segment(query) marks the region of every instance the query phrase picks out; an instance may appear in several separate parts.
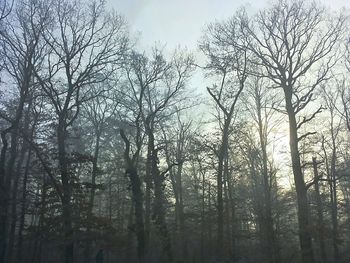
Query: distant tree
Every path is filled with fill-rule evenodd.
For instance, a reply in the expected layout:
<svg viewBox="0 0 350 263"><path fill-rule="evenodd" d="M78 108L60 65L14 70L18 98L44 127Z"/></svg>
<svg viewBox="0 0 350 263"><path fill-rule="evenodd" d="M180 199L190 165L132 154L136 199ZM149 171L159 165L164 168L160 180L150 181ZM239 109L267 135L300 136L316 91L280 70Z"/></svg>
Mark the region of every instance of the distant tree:
<svg viewBox="0 0 350 263"><path fill-rule="evenodd" d="M341 135L343 126L342 111L339 112L339 108L338 103L342 96L344 90L343 86L345 82L341 81L335 80L335 90L327 89L325 85L323 92L323 97L324 103L327 108L327 127L322 135L321 141L322 157L324 162L326 178L329 188L331 211L332 233L332 241L334 262L336 262L340 259L338 243L339 237L338 208L339 202L338 191L339 172L336 170L339 162L339 156L341 151L340 144Z"/></svg>
<svg viewBox="0 0 350 263"><path fill-rule="evenodd" d="M157 158L153 154L155 149L154 128L155 116L152 115L153 108L147 109L148 100L152 99L151 96L151 90L155 88L157 84L161 81L166 73L170 69L170 65L165 60L159 49L154 48L151 60L144 54L132 52L129 67L126 68L128 80L133 92L131 95L137 106L137 118L143 123L148 140L147 141L147 156L145 176L146 189L145 190L145 233L146 243L148 246L151 224L151 201L152 175L153 158Z"/></svg>
<svg viewBox="0 0 350 263"><path fill-rule="evenodd" d="M249 81L249 84L243 97L243 101L253 121L253 129L258 135L258 142L254 143L254 135L247 135L252 137L252 148L248 152L247 157L252 159L251 171L259 177L253 180L258 180L259 186L262 190L257 191L257 201L258 209L262 210L259 217L264 247L263 247L267 260L271 262L281 262L280 250L278 244L273 207L276 202L277 185L275 184L276 178L275 168L273 164L272 156L269 156L269 144L271 144L271 139L272 131L278 127L280 121L274 109L280 104L280 99L275 92L268 87L269 83L266 79L255 77ZM261 173L261 179L259 176Z"/></svg>
<svg viewBox="0 0 350 263"><path fill-rule="evenodd" d="M106 131L107 124L113 119L117 112L117 108L119 103L118 93L110 87L110 84L102 82L92 87L90 91L92 99L86 102L82 107L82 119L84 119L91 125L93 137L92 162L92 166L90 186L90 194L88 203L87 222L87 231L89 235L91 222L93 219L93 211L97 186L96 179L101 173L101 169L99 166L99 160L101 152L101 141ZM85 262L89 262L90 259L91 243L92 242L88 241L85 254ZM101 94L96 97L95 94Z"/></svg>
<svg viewBox="0 0 350 263"><path fill-rule="evenodd" d="M190 153L195 135L193 120L186 120L186 117L180 110L174 119L173 123L165 124L166 127L162 127L164 143L164 152L167 166L172 168L168 171L171 183L171 184L175 199L175 217L176 239L177 245L176 249L181 250L178 254L178 257L185 261L188 255L188 238L186 235L185 208L184 191L184 166L189 159Z"/></svg>

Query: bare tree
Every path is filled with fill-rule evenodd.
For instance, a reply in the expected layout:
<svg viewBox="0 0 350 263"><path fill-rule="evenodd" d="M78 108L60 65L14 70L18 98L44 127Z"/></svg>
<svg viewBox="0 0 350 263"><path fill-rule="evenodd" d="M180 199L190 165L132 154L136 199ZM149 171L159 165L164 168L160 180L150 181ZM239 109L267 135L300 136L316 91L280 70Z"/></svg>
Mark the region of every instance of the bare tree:
<svg viewBox="0 0 350 263"><path fill-rule="evenodd" d="M10 199L11 181L14 177L16 160L18 153L18 143L20 135L20 125L23 115L24 109L32 89L33 83L34 70L39 67L42 61L43 57L41 50L42 46L42 34L49 21L48 10L41 8L40 3L34 1L24 1L19 3L14 12L3 17L3 22L8 30L1 32L0 37L2 50L1 55L4 59L4 63L3 67L8 77L13 80L16 86L12 88L16 91L16 98L13 98L16 103L14 116L9 116L5 113L1 116L10 124L7 128L1 131L2 147L0 157L1 198L1 217L0 221L1 229L0 233L1 239L0 258L3 259L6 249L7 228L6 223L8 212L7 210ZM7 139L10 134L10 145Z"/></svg>
<svg viewBox="0 0 350 263"><path fill-rule="evenodd" d="M300 128L312 120L324 108L321 106L309 116L299 117L307 105L314 100L314 94L317 87L328 78L329 71L336 61L331 55L342 33L345 17L332 17L332 22L327 18L328 14L315 3L307 4L300 1L294 1L290 2L282 0L270 8L261 12L255 17L253 28L247 22L246 31L251 39L249 48L258 59L257 66L262 66L265 70L264 75L272 80L276 86L283 90L285 98L285 107L289 122L290 146L294 179L297 194L299 234L302 257L302 262L314 262L310 229L309 212L307 197L307 190L301 165L299 147L299 142L308 136L315 134L317 132L310 132L300 135Z"/></svg>
<svg viewBox="0 0 350 263"><path fill-rule="evenodd" d="M145 252L145 237L144 222L143 201L142 182L138 170L138 165L140 153L142 147L143 137L141 131L141 126L140 114L136 119L136 130L135 149L133 153L131 151L131 146L130 139L126 135L123 128L120 130L120 134L125 144L125 148L124 157L125 161L126 173L130 180L133 197L135 216L136 225L137 247L137 251L138 259L140 263L144 262Z"/></svg>
<svg viewBox="0 0 350 263"><path fill-rule="evenodd" d="M99 162L101 147L101 140L106 132L106 126L111 119L113 119L116 113L120 98L118 98L117 93L110 86L110 84L104 83L99 83L98 85L90 90L92 99L86 102L83 106L82 116L90 123L93 129L93 135L92 166L90 188L90 195L88 205L87 219L88 221L87 231L89 235L90 227L93 216L93 210L95 201L96 187L96 180L101 171L99 166ZM89 262L91 254L91 241L88 240L85 253L85 262ZM95 94L100 94L99 96L95 96ZM101 90L103 91L101 95Z"/></svg>
<svg viewBox="0 0 350 263"><path fill-rule="evenodd" d="M254 121L259 140L256 151L258 151L258 155L256 159L258 169L257 174L262 174L262 180L261 184L263 189L263 193L258 195L257 202L262 202L264 206L257 208L263 210L261 214L261 221L263 242L264 244L263 250L269 262L280 262L281 258L278 245L277 234L275 230L275 218L273 218L273 207L276 197L277 187L274 183L275 179L275 174L274 169L271 165L273 161L268 152L268 146L270 142L272 130L278 125L280 121L274 109L280 104L280 99L272 89L268 89L269 83L266 79L255 77L251 79L245 93L243 99L249 113Z"/></svg>
<svg viewBox="0 0 350 263"><path fill-rule="evenodd" d="M148 59L145 54L132 53L130 66L127 70L127 74L130 85L132 89L132 97L138 107L147 137L147 153L146 172L145 179L146 183L145 204L145 221L146 241L147 245L149 241L150 221L151 193L151 186L153 185L154 191L153 218L162 239L163 251L166 255L167 259L162 259L172 261L170 237L167 228L165 218L165 197L163 191L165 175L169 168L164 171L160 171L157 141L157 134L160 130L159 124L163 118L168 118L177 111L174 106L181 98L181 94L190 75L192 68L192 58L180 52L176 52L170 60L166 61L160 49L154 48L151 59Z"/></svg>
<svg viewBox="0 0 350 263"><path fill-rule="evenodd" d="M344 112L339 110L337 105L340 99L341 99L344 104L344 80L336 80L335 87L337 88L333 91L324 87L323 98L328 111L327 129L323 135L322 133L321 145L326 173L326 181L328 182L331 205L332 238L333 252L334 261L337 262L340 258L338 244L339 234L338 211L338 188L339 174L337 170L338 161L341 149L339 149L341 135L344 118ZM347 111L345 107L343 111ZM347 120L346 125L347 127Z"/></svg>
<svg viewBox="0 0 350 263"><path fill-rule="evenodd" d="M127 68L127 74L129 82L133 92L132 97L138 107L138 118L145 124L145 131L148 135L147 148L147 157L145 181L146 182L145 203L145 233L146 243L148 246L150 233L151 219L151 199L152 177L152 162L153 150L155 149L155 145L153 132L154 122L154 118L148 117L148 112L145 112L144 102L148 92L163 78L165 73L169 70L169 66L158 49L156 48L153 52L153 60L149 61L145 55L134 52L131 55L131 59L130 68Z"/></svg>
<svg viewBox="0 0 350 263"><path fill-rule="evenodd" d="M182 251L179 257L185 260L188 255L188 239L186 235L185 212L184 213L185 205L184 196L183 173L185 162L189 159L190 151L194 137L193 120L185 120L185 118L180 111L176 113L176 118L173 123L166 125L169 127L162 127L164 142L164 146L166 162L168 167L172 167L169 170L169 175L175 199L175 226L177 233L177 248Z"/></svg>
<svg viewBox="0 0 350 263"><path fill-rule="evenodd" d="M223 174L227 170L224 166L228 157L229 139L232 124L237 102L240 95L244 88L248 73L248 53L245 47L246 43L246 39L241 30L241 17L239 12L237 15L226 22L213 24L209 26L200 44L201 51L207 56L208 60L207 64L205 68L210 73L220 77L220 84L207 89L208 93L214 101L217 112L217 117L221 131L221 137L219 147L217 151L218 164L217 171L217 210L218 208L217 221L218 228L217 237L217 250L219 258L223 258L224 220L223 191L223 177L228 177Z"/></svg>
<svg viewBox="0 0 350 263"><path fill-rule="evenodd" d="M55 1L51 11L54 17L53 26L44 31L44 35L46 42L49 47L47 51L46 62L42 70L36 72L36 77L39 81L44 92L49 100L56 115L57 120L56 132L58 156L58 165L63 193L62 198L62 209L63 227L66 240L65 251L65 263L73 262L74 242L74 236L72 210L72 186L73 178L69 163L69 150L67 144L67 138L69 134L69 129L78 116L83 103L91 99L91 93L87 92L92 85L102 82L114 71L120 66L122 57L127 48L127 37L125 23L122 18L115 14L106 14L104 3L94 1L88 4L77 1ZM108 69L109 73L104 74Z"/></svg>

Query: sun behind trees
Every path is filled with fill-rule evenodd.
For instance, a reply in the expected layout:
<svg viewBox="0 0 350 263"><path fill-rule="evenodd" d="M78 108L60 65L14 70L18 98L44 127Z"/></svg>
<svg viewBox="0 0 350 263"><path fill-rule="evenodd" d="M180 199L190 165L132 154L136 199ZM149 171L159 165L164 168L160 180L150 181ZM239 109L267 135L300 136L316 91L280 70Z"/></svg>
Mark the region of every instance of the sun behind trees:
<svg viewBox="0 0 350 263"><path fill-rule="evenodd" d="M265 262L272 263L295 262L350 262L350 210L349 105L348 79L350 54L347 11L332 13L316 2L277 0L255 14L242 8L233 13L231 18L209 24L203 31L196 51L178 48L172 51L158 44L142 50L129 32L127 18L108 10L105 1L53 0L1 0L0 5L0 246L0 262L65 262ZM198 82L198 73L205 76ZM194 90L199 85L207 89Z"/></svg>

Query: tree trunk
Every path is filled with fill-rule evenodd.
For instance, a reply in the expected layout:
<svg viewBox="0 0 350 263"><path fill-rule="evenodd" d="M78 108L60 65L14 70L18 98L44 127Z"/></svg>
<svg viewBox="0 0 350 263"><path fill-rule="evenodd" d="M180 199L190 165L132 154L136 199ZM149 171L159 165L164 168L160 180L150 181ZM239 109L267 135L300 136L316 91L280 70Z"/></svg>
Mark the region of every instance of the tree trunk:
<svg viewBox="0 0 350 263"><path fill-rule="evenodd" d="M5 262L5 255L7 247L7 211L9 200L9 188L7 184L8 180L7 180L5 164L6 162L6 155L8 147L7 134L10 128L9 128L1 132L2 146L0 158L0 262Z"/></svg>
<svg viewBox="0 0 350 263"><path fill-rule="evenodd" d="M225 249L225 254L230 256L230 258L233 258L232 247L232 237L231 232L232 234L231 227L231 209L229 197L228 183L229 171L228 162L228 158L225 158L224 163L224 171L223 175L224 185L225 208L225 221L226 219L225 226L226 226L225 233L226 233L225 237L226 243L224 247Z"/></svg>
<svg viewBox="0 0 350 263"><path fill-rule="evenodd" d="M263 222L265 231L265 237L267 246L264 250L271 263L277 263L281 261L275 232L274 227L274 222L272 214L272 200L271 195L272 185L272 181L269 175L268 167L267 146L267 136L263 122L261 111L262 107L261 102L261 98L260 94L256 93L257 112L259 137L262 155L263 171L263 180L264 196L265 208L263 218Z"/></svg>
<svg viewBox="0 0 350 263"><path fill-rule="evenodd" d="M224 230L223 226L224 222L224 218L223 197L223 180L224 164L225 156L227 159L228 147L228 140L229 132L230 120L226 119L224 125L221 143L218 155L218 159L217 182L217 248L217 255L220 261L222 260L223 254L223 248Z"/></svg>
<svg viewBox="0 0 350 263"><path fill-rule="evenodd" d="M31 129L30 133L29 142L27 143L28 151L23 177L22 190L21 207L20 218L18 234L18 250L17 255L16 262L20 263L22 262L23 250L23 233L25 222L26 207L27 201L27 185L29 172L31 167L30 167L32 155L32 144L34 139L35 127L37 123L39 115L35 115L34 119L33 120ZM28 108L32 108L31 107L32 100L28 103L30 103ZM29 120L28 123L29 125Z"/></svg>
<svg viewBox="0 0 350 263"><path fill-rule="evenodd" d="M235 214L235 210L234 193L233 195L234 191L233 186L231 180L231 173L229 173L227 174L227 178L228 196L229 206L231 210L231 218L229 224L231 224L231 233L229 233L231 237L231 258L234 258L236 254L236 246L235 242L236 236L236 229Z"/></svg>
<svg viewBox="0 0 350 263"><path fill-rule="evenodd" d="M136 234L138 242L138 258L140 263L144 261L145 249L145 234L144 230L143 209L143 196L141 188L141 181L139 177L135 168L131 167L130 166L127 172L129 176L131 183L131 185L133 196L135 207L135 214L136 230Z"/></svg>
<svg viewBox="0 0 350 263"><path fill-rule="evenodd" d="M125 134L123 130L120 130L120 134L125 144L125 149L124 156L126 164L126 173L130 180L134 204L135 218L136 227L137 247L138 261L140 263L144 262L146 242L143 207L143 200L142 185L137 169L136 165L133 160L135 158L130 158L129 153L130 155L130 143Z"/></svg>
<svg viewBox="0 0 350 263"><path fill-rule="evenodd" d="M150 241L150 237L151 219L151 197L152 177L152 151L154 148L154 141L148 140L147 149L147 157L146 170L145 181L146 185L145 194L145 238L146 246L148 246Z"/></svg>
<svg viewBox="0 0 350 263"><path fill-rule="evenodd" d="M331 163L331 168L330 170L331 174L330 178L331 178L330 182L331 186L331 196L332 194L331 203L331 208L332 228L332 238L333 248L334 258L334 262L338 262L340 258L338 244L338 217L337 196L337 186L336 169L335 164L336 166L336 145L335 140L336 139L332 138L333 143L332 147L333 147ZM334 137L333 134L332 137Z"/></svg>
<svg viewBox="0 0 350 263"><path fill-rule="evenodd" d="M9 206L10 198L11 181L13 177L13 171L17 155L18 133L19 124L22 117L26 96L26 92L22 87L21 91L19 104L16 110L15 118L10 127L1 132L1 137L3 145L1 150L0 161L0 227L0 262L4 261L6 256L8 232L7 226L8 220L8 210ZM9 153L9 158L6 163L6 155L8 147L8 142L6 137L11 131L11 137Z"/></svg>
<svg viewBox="0 0 350 263"><path fill-rule="evenodd" d="M18 189L18 185L22 171L22 166L24 161L25 155L28 149L28 142L22 139L22 146L15 171L14 178L12 193L11 217L9 237L8 254L8 261L12 262L13 258L13 253L15 241L15 235L17 219L17 207L18 203L17 198ZM23 131L26 132L30 130L30 114L32 103L32 99L28 104L25 114L24 119ZM29 136L33 136L32 132L30 132ZM23 135L27 137L27 134ZM36 119L33 120L36 122Z"/></svg>
<svg viewBox="0 0 350 263"><path fill-rule="evenodd" d="M320 194L319 183L319 176L318 172L317 165L316 157L313 157L312 160L313 164L314 180L314 186L316 198L317 217L318 233L318 237L319 247L321 255L321 258L322 262L327 262L327 258L326 251L324 236L324 228L323 211L323 207L321 198Z"/></svg>
<svg viewBox="0 0 350 263"><path fill-rule="evenodd" d="M90 263L91 251L91 241L90 233L91 229L90 224L92 223L93 209L95 197L96 181L96 177L98 173L98 162L99 154L101 131L97 128L95 131L96 135L96 142L94 150L93 158L92 163L91 186L90 196L88 209L87 218L87 234L89 235L87 241L86 247L84 255L84 262L88 263L89 261Z"/></svg>
<svg viewBox="0 0 350 263"><path fill-rule="evenodd" d="M210 255L212 255L213 249L213 245L212 241L213 241L212 225L211 210L212 203L211 194L211 184L209 180L208 187L208 215L207 219L208 233L208 246L210 249Z"/></svg>
<svg viewBox="0 0 350 263"><path fill-rule="evenodd" d="M182 182L182 169L183 165L181 159L183 158L179 156L177 162L179 163L177 167L176 180L177 189L178 195L178 201L177 205L179 224L179 235L182 245L182 255L184 259L186 259L188 254L187 247L187 238L185 234L185 226L184 209L183 198L182 187L183 189ZM177 153L182 156L182 153Z"/></svg>
<svg viewBox="0 0 350 263"><path fill-rule="evenodd" d="M61 174L62 190L63 193L61 202L62 202L63 229L65 238L64 259L64 263L74 263L74 238L72 218L72 206L71 201L72 193L71 186L70 177L67 160L66 145L66 138L67 134L64 119L64 111L59 118L57 133L58 153L59 170Z"/></svg>
<svg viewBox="0 0 350 263"><path fill-rule="evenodd" d="M18 159L12 190L11 207L11 218L9 236L8 248L7 259L11 263L13 259L13 252L15 244L15 237L17 218L18 192L18 184L20 179L21 171L25 155L27 148L26 143L23 143L20 155Z"/></svg>
<svg viewBox="0 0 350 263"><path fill-rule="evenodd" d="M22 191L21 207L20 218L18 234L18 245L17 262L20 263L22 262L23 252L23 233L25 221L26 208L27 200L27 187L28 177L30 166L32 152L30 144L29 146L28 155L27 157L24 174L23 176Z"/></svg>
<svg viewBox="0 0 350 263"><path fill-rule="evenodd" d="M202 189L201 208L201 261L204 261L205 255L204 257L204 253L205 247L204 249L205 243L205 235L206 229L205 210L205 173L202 169L200 164L200 169L202 176Z"/></svg>
<svg viewBox="0 0 350 263"><path fill-rule="evenodd" d="M286 109L288 114L289 122L290 147L292 163L292 167L297 197L298 217L300 247L301 245L302 263L313 263L314 259L310 229L309 214L309 209L307 195L307 190L304 179L304 176L302 172L301 165L300 156L298 146L298 138L296 116L294 109L292 105L292 87L284 88L286 105Z"/></svg>
<svg viewBox="0 0 350 263"><path fill-rule="evenodd" d="M158 166L158 154L156 149L152 149L152 174L154 185L154 212L153 217L159 233L161 238L163 249L163 262L172 262L172 256L170 236L169 235L165 218L166 213L164 205L165 199L163 191L164 185L164 176L160 172ZM152 141L154 146L154 136L152 131L148 131L149 140Z"/></svg>

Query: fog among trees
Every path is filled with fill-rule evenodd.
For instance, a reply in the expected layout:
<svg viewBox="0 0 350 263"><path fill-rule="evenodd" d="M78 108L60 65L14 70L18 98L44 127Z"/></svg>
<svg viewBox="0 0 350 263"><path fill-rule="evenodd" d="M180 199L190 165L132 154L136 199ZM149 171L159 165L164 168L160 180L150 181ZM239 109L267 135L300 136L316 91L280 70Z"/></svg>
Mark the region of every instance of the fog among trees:
<svg viewBox="0 0 350 263"><path fill-rule="evenodd" d="M127 17L110 7L102 0L0 0L0 263L110 263L114 262L133 263L234 263L350 263L350 88L350 51L349 14L347 9L330 10L318 2L295 0L275 0L256 12L246 7L233 10L230 19L218 18L204 25L195 51L179 44L172 50L158 38L152 47L142 46L142 38L131 32Z"/></svg>

